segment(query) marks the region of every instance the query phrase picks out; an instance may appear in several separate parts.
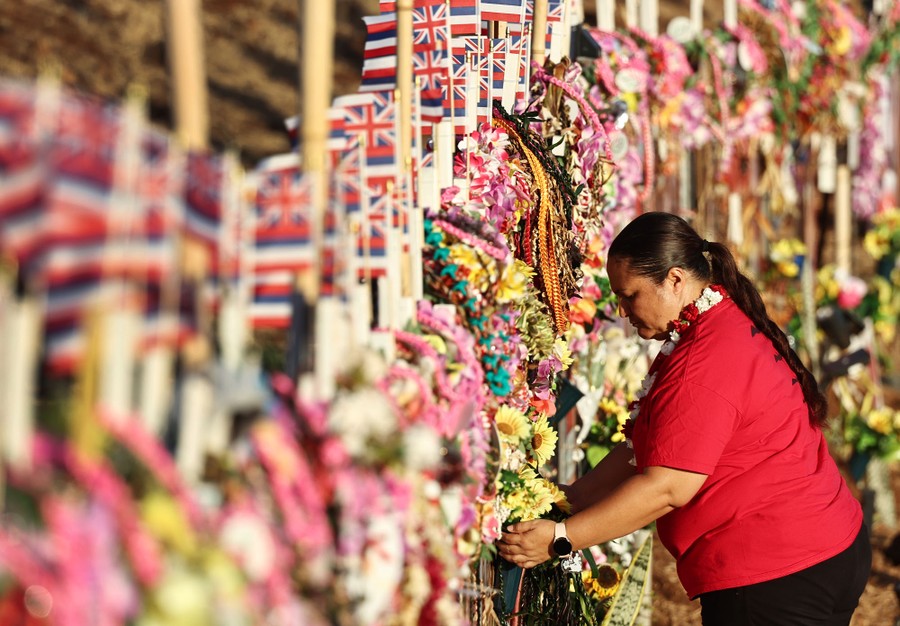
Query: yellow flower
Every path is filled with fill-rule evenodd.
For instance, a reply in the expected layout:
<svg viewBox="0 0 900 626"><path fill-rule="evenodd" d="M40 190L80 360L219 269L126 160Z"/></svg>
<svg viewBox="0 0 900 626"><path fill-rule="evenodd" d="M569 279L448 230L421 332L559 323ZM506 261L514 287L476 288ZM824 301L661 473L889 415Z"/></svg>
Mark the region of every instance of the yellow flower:
<svg viewBox="0 0 900 626"><path fill-rule="evenodd" d="M869 412L866 417L866 421L870 428L875 431L882 434L887 435L891 434L893 423L893 411L887 407L880 407Z"/></svg>
<svg viewBox="0 0 900 626"><path fill-rule="evenodd" d="M850 29L846 26L840 26L834 37L834 39L830 46L827 46L834 55L840 56L844 56L850 51L852 44L852 38Z"/></svg>
<svg viewBox="0 0 900 626"><path fill-rule="evenodd" d="M582 579L586 590L599 601L605 600L613 596L616 592L620 583L620 576L617 570L609 564L603 564L598 567L597 577L595 578L590 569L586 570L582 572Z"/></svg>
<svg viewBox="0 0 900 626"><path fill-rule="evenodd" d="M468 282L472 287L481 291L487 291L491 283L495 281L496 264L495 260L480 250L464 244L454 244L449 248L450 258L453 263L469 268Z"/></svg>
<svg viewBox="0 0 900 626"><path fill-rule="evenodd" d="M437 353L443 355L447 354L447 345L445 341L441 336L433 334L425 334L420 337L434 348Z"/></svg>
<svg viewBox="0 0 900 626"><path fill-rule="evenodd" d="M564 338L557 338L554 344L554 355L561 361L564 370L568 369L574 359L567 343Z"/></svg>
<svg viewBox="0 0 900 626"><path fill-rule="evenodd" d="M886 344L890 344L893 342L896 335L896 328L895 321L883 320L876 320L874 323L874 329L877 334Z"/></svg>
<svg viewBox="0 0 900 626"><path fill-rule="evenodd" d="M566 494L554 483L548 482L548 486L553 498L553 503L562 511L567 514L571 512L571 504L568 502Z"/></svg>
<svg viewBox="0 0 900 626"><path fill-rule="evenodd" d="M523 412L515 408L503 405L496 411L494 419L496 426L501 438L515 445L520 441L528 438L531 431L528 419Z"/></svg>
<svg viewBox="0 0 900 626"><path fill-rule="evenodd" d="M540 477L530 484L534 500L532 509L532 513L536 518L550 511L555 500L554 495L551 489L551 483L545 479Z"/></svg>
<svg viewBox="0 0 900 626"><path fill-rule="evenodd" d="M523 297L527 289L532 276L534 275L533 269L520 259L516 259L515 261L504 268L498 288L497 301L500 303L506 303Z"/></svg>
<svg viewBox="0 0 900 626"><path fill-rule="evenodd" d="M167 494L160 491L153 491L146 495L140 504L141 518L149 531L163 543L184 554L190 556L197 550L197 539L183 510L173 498Z"/></svg>
<svg viewBox="0 0 900 626"><path fill-rule="evenodd" d="M532 452L535 462L538 466L542 465L548 461L554 454L558 438L556 431L550 426L546 415L541 414L540 418L533 424L533 432L531 440Z"/></svg>
<svg viewBox="0 0 900 626"><path fill-rule="evenodd" d="M867 253L876 260L880 260L890 252L890 246L888 241L883 238L878 230L871 230L865 234L863 241L863 246Z"/></svg>

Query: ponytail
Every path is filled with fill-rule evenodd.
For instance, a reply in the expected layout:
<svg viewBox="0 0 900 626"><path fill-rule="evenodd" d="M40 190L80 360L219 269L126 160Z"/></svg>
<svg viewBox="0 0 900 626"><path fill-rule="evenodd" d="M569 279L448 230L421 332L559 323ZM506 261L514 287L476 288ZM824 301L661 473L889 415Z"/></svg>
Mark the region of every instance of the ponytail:
<svg viewBox="0 0 900 626"><path fill-rule="evenodd" d="M810 422L820 426L824 424L827 414L827 400L819 388L814 376L790 345L787 337L778 325L769 317L764 303L755 285L745 276L739 270L733 256L727 247L720 243L710 242L707 245L712 282L721 284L734 302L763 334L770 339L778 352L786 361L795 375L801 387L809 412Z"/></svg>

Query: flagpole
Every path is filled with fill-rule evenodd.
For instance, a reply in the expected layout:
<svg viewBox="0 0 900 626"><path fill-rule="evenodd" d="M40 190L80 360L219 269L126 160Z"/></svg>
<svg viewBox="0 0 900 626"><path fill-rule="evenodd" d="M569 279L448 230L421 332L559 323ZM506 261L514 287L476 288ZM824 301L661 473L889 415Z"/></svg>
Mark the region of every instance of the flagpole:
<svg viewBox="0 0 900 626"><path fill-rule="evenodd" d="M531 60L543 66L546 55L546 41L548 0L534 0L534 10L532 40L532 53Z"/></svg>
<svg viewBox="0 0 900 626"><path fill-rule="evenodd" d="M409 227L410 249L409 259L412 300L417 301L423 298L423 270L422 263L423 231L423 221L421 196L412 185L419 181L413 180L412 172L409 172L407 188L411 194ZM419 175L417 179L421 180L423 148L421 98L421 78L417 77L415 93L415 152Z"/></svg>

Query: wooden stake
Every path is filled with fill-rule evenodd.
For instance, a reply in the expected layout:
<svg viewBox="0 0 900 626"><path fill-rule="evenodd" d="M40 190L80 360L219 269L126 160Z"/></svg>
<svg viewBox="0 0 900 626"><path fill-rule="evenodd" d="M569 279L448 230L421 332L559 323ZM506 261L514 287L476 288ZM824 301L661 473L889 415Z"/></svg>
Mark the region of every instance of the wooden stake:
<svg viewBox="0 0 900 626"><path fill-rule="evenodd" d="M852 270L851 253L852 220L851 201L851 188L850 169L847 165L843 164L837 167L837 179L834 199L835 209L835 255L836 267L845 271L850 274Z"/></svg>
<svg viewBox="0 0 900 626"><path fill-rule="evenodd" d="M298 276L298 286L307 303L312 304L318 299L320 288L320 263L322 247L322 236L327 188L327 139L329 130L328 115L332 89L335 18L334 0L306 0L301 11L300 71L301 97L300 121L301 127L300 137L301 167L311 180L311 243L313 251L313 260L309 269Z"/></svg>
<svg viewBox="0 0 900 626"><path fill-rule="evenodd" d="M546 55L547 14L548 10L548 0L534 0L534 10L532 40L532 60L542 66L543 66Z"/></svg>
<svg viewBox="0 0 900 626"><path fill-rule="evenodd" d="M172 77L176 134L185 148L206 148L208 141L208 110L205 67L204 60L200 0L167 0L168 34L168 52Z"/></svg>

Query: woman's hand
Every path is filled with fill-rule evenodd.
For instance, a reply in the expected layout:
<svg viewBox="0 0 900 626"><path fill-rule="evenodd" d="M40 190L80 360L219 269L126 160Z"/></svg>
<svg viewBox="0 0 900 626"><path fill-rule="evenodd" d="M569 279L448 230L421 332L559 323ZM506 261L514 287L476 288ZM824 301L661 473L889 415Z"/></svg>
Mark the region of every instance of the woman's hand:
<svg viewBox="0 0 900 626"><path fill-rule="evenodd" d="M498 542L499 553L505 560L524 568L530 568L540 564L555 556L552 551L555 522L543 519L521 522L509 526Z"/></svg>

